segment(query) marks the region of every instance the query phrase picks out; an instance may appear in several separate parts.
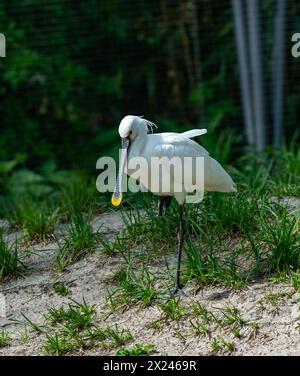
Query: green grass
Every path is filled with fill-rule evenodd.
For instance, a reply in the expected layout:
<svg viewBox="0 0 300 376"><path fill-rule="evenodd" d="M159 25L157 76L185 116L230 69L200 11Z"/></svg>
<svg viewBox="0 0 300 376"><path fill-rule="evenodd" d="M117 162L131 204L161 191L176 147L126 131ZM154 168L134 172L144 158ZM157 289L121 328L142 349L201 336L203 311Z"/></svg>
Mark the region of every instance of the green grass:
<svg viewBox="0 0 300 376"><path fill-rule="evenodd" d="M108 328L105 330L106 336L106 338L109 338L114 342L107 347L112 348L119 346L124 345L126 342L131 341L134 339L133 335L127 330L119 330L117 325L116 324L115 328Z"/></svg>
<svg viewBox="0 0 300 376"><path fill-rule="evenodd" d="M211 341L211 347L213 352L217 352L222 349L222 343L215 338Z"/></svg>
<svg viewBox="0 0 300 376"><path fill-rule="evenodd" d="M183 265L182 279L185 283L192 278L203 284L214 284L219 283L240 288L244 286L249 278L253 279L260 275L280 272L299 267L299 219L288 214L282 207L269 200L274 192L274 160L267 155L262 154L242 160L247 161L246 170L250 172L251 178L245 173L236 173L236 178L239 182L239 192L235 194L207 193L203 202L196 205L186 205L185 212L186 230L184 248L184 254L188 256ZM177 240L176 236L178 225L178 208L176 202L172 204L167 214L157 219L156 200L149 196L145 203L143 212L138 208L132 207L123 213L126 229L123 236L112 243L105 242L104 247L106 253L123 252L126 247L141 247L155 257L174 252Z"/></svg>
<svg viewBox="0 0 300 376"><path fill-rule="evenodd" d="M89 305L83 298L83 302L79 302L72 300L72 302L58 307L51 307L44 316L44 323L40 324L35 323L22 313L25 320L24 325L29 324L32 329L38 332L46 338L43 346L44 352L48 355L64 355L76 352L80 350L93 348L112 349L125 345L135 339L132 334L128 329L122 328L120 329L117 325L104 327L99 324L99 319L97 316L95 305Z"/></svg>
<svg viewBox="0 0 300 376"><path fill-rule="evenodd" d="M186 285L190 280L201 285L220 284L239 288L244 286L249 279L283 275L290 279L294 286L300 285L297 279L297 272L300 262L300 235L299 214L281 206L273 199L289 195L300 197L300 152L295 140L291 145L274 151L270 148L260 153L245 155L234 162L235 168L226 166L238 185L238 193L230 194L213 192L206 194L204 200L198 204L185 206L185 237L182 268L182 280ZM116 287L110 290L106 296L108 306L112 312L121 305L138 304L149 306L160 296L157 285L168 285L175 270L168 270L168 258L175 257L178 225L178 206L174 199L166 215L157 218L157 197L150 194L129 195L121 212L125 223L125 230L120 234L112 238L96 238L90 225L91 216L100 208L101 195L96 191L94 182L83 173L71 173L67 183L60 179L59 188L55 195L50 194L42 201L40 196L34 200L27 194L21 199L11 199L11 210L6 210L11 222L22 227L29 238L36 240L45 240L53 233L54 227L59 219L69 220L68 233L64 242L59 242L59 250L56 260L57 271L63 271L68 265L93 252L99 242L107 256L121 256L124 260L124 266L115 276ZM8 252L8 246L1 242L0 259L4 275L13 271L16 263L16 255L14 247ZM221 156L224 162L230 160L228 145L232 144L232 138L226 144L224 137L220 142L227 145ZM152 267L162 264L165 269L165 273L154 274ZM57 293L68 294L63 286L57 285L54 289ZM8 265L13 265L10 272Z"/></svg>
<svg viewBox="0 0 300 376"><path fill-rule="evenodd" d="M93 232L92 226L90 224L89 218L85 218L83 214L79 213L75 213L72 218L71 224L69 226L68 234L66 239L63 244L59 244L59 249L58 254L56 260L56 266L59 271L63 271L67 266L73 262L77 261L85 255L93 253L95 248L95 236Z"/></svg>
<svg viewBox="0 0 300 376"><path fill-rule="evenodd" d="M165 302L161 303L157 303L158 308L160 309L163 315L163 319L167 319L173 321L178 321L182 318L183 318L186 313L186 309L185 308L182 304L180 298L170 297Z"/></svg>
<svg viewBox="0 0 300 376"><path fill-rule="evenodd" d="M214 227L214 232L224 232L229 235L242 234L253 230L257 225L256 214L258 210L258 203L255 197L251 197L248 192L239 192L232 194L228 194L212 193L208 194L203 203L204 210L202 219L205 223L205 227L210 228Z"/></svg>
<svg viewBox="0 0 300 376"><path fill-rule="evenodd" d="M298 219L287 212L287 210L274 211L270 209L268 211L269 215L268 220L261 223L262 229L263 239L268 248L269 252L268 264L270 271L283 272L299 267L300 263L300 235L298 225Z"/></svg>
<svg viewBox="0 0 300 376"><path fill-rule="evenodd" d="M274 307L277 307L280 301L286 296L288 296L288 294L287 293L279 292L277 293L270 290L265 296L265 301L270 304Z"/></svg>
<svg viewBox="0 0 300 376"><path fill-rule="evenodd" d="M95 306L89 306L84 299L82 303L74 301L74 303L69 303L66 307L62 306L58 308L50 308L48 312L45 316L46 321L52 324L64 323L68 327L76 329L83 329L91 326L95 318Z"/></svg>
<svg viewBox="0 0 300 376"><path fill-rule="evenodd" d="M63 282L57 282L59 281L52 283L52 287L55 293L62 296L67 296L69 294L69 290L65 285Z"/></svg>
<svg viewBox="0 0 300 376"><path fill-rule="evenodd" d="M3 330L3 328L0 332L0 348L2 348L8 346L9 346L9 345L11 341L10 333L6 330Z"/></svg>
<svg viewBox="0 0 300 376"><path fill-rule="evenodd" d="M220 239L214 239L206 237L200 240L192 239L194 240L189 239L186 243L186 250L187 258L186 262L187 268L187 272L190 278L194 278L201 283L206 284L222 283L223 284L239 287L243 286L245 282L245 278L241 274L237 266L236 256L237 256L234 250L230 250L224 254L224 252L220 253L221 243ZM215 244L216 242L220 245L219 246Z"/></svg>
<svg viewBox="0 0 300 376"><path fill-rule="evenodd" d="M51 200L46 196L42 199L34 197L31 195L25 193L21 195L13 194L5 198L3 205L4 216L8 221L11 229L22 229L29 240L43 241L50 237L53 233L55 226L59 222L60 209L55 201Z"/></svg>
<svg viewBox="0 0 300 376"><path fill-rule="evenodd" d="M44 332L44 328L40 325L36 323L31 320L22 312L21 311L21 316L22 316L24 320L23 319L23 324L25 325L25 329L27 324L28 325L32 328L32 330L38 333L42 333ZM17 320L18 323L22 323L22 321L21 320Z"/></svg>
<svg viewBox="0 0 300 376"><path fill-rule="evenodd" d="M245 319L238 308L232 305L228 305L221 307L216 307L213 309L209 309L197 301L193 301L190 305L188 310L191 326L195 335L198 335L210 337L212 333L219 333L227 337L228 336L233 337L238 339L242 338L245 334L244 328L247 328L246 332L247 332L249 336L249 331L256 333L259 328L259 324ZM235 350L231 347L231 342L226 342L222 339L218 341L215 337L211 343L213 351L225 350L230 352Z"/></svg>
<svg viewBox="0 0 300 376"><path fill-rule="evenodd" d="M112 327L104 328L94 326L88 330L78 331L74 328L62 325L61 327L55 328L53 334L49 331L46 335L46 342L44 346L44 352L49 355L63 355L85 349L89 349L95 347L100 347L104 349L112 349L124 345L129 342L131 342L134 338L129 330L122 329L120 330L116 325L113 329Z"/></svg>
<svg viewBox="0 0 300 376"><path fill-rule="evenodd" d="M56 333L52 334L46 334L47 339L47 343L44 346L44 352L48 355L63 355L73 351L75 351L80 348L81 343L77 345L75 341L75 343L70 341L69 338L64 336L64 334Z"/></svg>
<svg viewBox="0 0 300 376"><path fill-rule="evenodd" d="M79 171L73 173L72 177L69 179L68 184L61 185L61 194L60 203L61 211L67 220L71 219L74 213L90 213L96 210L99 205L99 197L100 195L96 189L94 180L88 177L85 173Z"/></svg>
<svg viewBox="0 0 300 376"><path fill-rule="evenodd" d="M132 264L128 264L128 266L117 272L115 277L117 284L117 288L113 291L109 291L106 296L106 299L109 306L115 310L117 306L122 305L130 305L136 303L138 303L145 307L149 306L158 295L159 293L153 284L155 279L148 267L144 264L138 269L136 271Z"/></svg>
<svg viewBox="0 0 300 376"><path fill-rule="evenodd" d="M231 353L235 351L235 344L232 342L223 341L223 345L227 351Z"/></svg>
<svg viewBox="0 0 300 376"><path fill-rule="evenodd" d="M132 243L139 245L143 244L147 244L147 248L154 253L160 252L162 250L167 246L174 245L174 239L176 238L178 222L178 215L176 205L171 206L167 215L161 217L157 217L157 198L149 194L148 198L145 198L143 211L135 206L131 205L129 210L124 211L122 214L125 225L125 233L126 239Z"/></svg>
<svg viewBox="0 0 300 376"><path fill-rule="evenodd" d="M127 342L131 342L134 338L132 334L129 330L125 329L119 329L117 325L113 327L108 327L104 328L95 326L89 331L87 336L90 341L90 345L93 346L98 345L103 348L108 349L112 349L121 346L125 345Z"/></svg>
<svg viewBox="0 0 300 376"><path fill-rule="evenodd" d="M22 341L24 344L28 344L29 343L29 339L30 339L27 327L25 326L24 330L24 334L23 332L21 336Z"/></svg>
<svg viewBox="0 0 300 376"><path fill-rule="evenodd" d="M232 306L228 306L224 308L220 310L222 311L223 317L223 323L227 324L228 325L244 325L246 322L246 320L242 317L240 312L237 307Z"/></svg>
<svg viewBox="0 0 300 376"><path fill-rule="evenodd" d="M116 353L117 356L141 356L150 355L154 353L155 351L155 346L151 344L136 344L136 345L130 348L123 348L119 349Z"/></svg>
<svg viewBox="0 0 300 376"><path fill-rule="evenodd" d="M23 206L22 213L22 217L23 229L27 237L32 240L44 241L53 234L56 225L58 221L58 210L48 206L45 202L41 204L31 202Z"/></svg>
<svg viewBox="0 0 300 376"><path fill-rule="evenodd" d="M226 351L230 353L234 352L235 350L235 345L234 343L225 341L223 338L219 339L219 340L215 338L211 341L211 347L213 352Z"/></svg>
<svg viewBox="0 0 300 376"><path fill-rule="evenodd" d="M203 335L208 336L210 333L210 331L208 327L204 324L197 321L195 322L191 320L190 319L190 323L194 330L197 335Z"/></svg>
<svg viewBox="0 0 300 376"><path fill-rule="evenodd" d="M299 142L295 136L289 145L283 146L277 151L274 152L274 160L276 160L276 165L274 171L274 191L277 196L284 195L289 195L300 196L300 157Z"/></svg>
<svg viewBox="0 0 300 376"><path fill-rule="evenodd" d="M300 272L298 271L294 272L291 272L290 275L290 281L295 291L296 292L300 292Z"/></svg>
<svg viewBox="0 0 300 376"><path fill-rule="evenodd" d="M197 301L193 301L190 307L192 315L195 315L196 317L200 317L203 323L205 324L209 324L214 323L219 324L222 322L220 318L214 313L211 311L210 311L204 306L198 302Z"/></svg>
<svg viewBox="0 0 300 376"><path fill-rule="evenodd" d="M99 239L100 242L103 248L103 251L108 255L112 255L119 252L119 253L123 253L126 245L124 237L117 235L115 239L112 241L107 240L104 236Z"/></svg>
<svg viewBox="0 0 300 376"><path fill-rule="evenodd" d="M0 229L0 279L9 276L13 275L19 272L21 267L24 266L19 256L17 245L17 243L10 245L5 241L4 236L2 231Z"/></svg>
<svg viewBox="0 0 300 376"><path fill-rule="evenodd" d="M239 159L235 164L236 167L234 171L233 177L238 186L240 191L247 192L249 196L252 196L257 198L261 198L266 196L266 194L270 193L273 188L273 184L272 184L274 177L272 177L272 172L274 168L274 159L266 152L260 152L262 153L247 154L239 158Z"/></svg>
<svg viewBox="0 0 300 376"><path fill-rule="evenodd" d="M2 209L3 213L3 217L9 222L9 225L11 229L22 228L23 224L23 212L24 198L20 199L21 198L14 196L16 195L8 195L3 202Z"/></svg>

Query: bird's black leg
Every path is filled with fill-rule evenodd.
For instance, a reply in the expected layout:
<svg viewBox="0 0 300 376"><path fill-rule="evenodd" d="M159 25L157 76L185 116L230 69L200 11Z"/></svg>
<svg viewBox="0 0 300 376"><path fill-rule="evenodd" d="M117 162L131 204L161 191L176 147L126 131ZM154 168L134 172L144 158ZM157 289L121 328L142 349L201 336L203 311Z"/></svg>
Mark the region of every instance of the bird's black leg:
<svg viewBox="0 0 300 376"><path fill-rule="evenodd" d="M167 211L172 201L172 196L165 196L164 199L165 207L165 211Z"/></svg>
<svg viewBox="0 0 300 376"><path fill-rule="evenodd" d="M163 197L159 197L158 210L158 216L162 216L163 204L164 202Z"/></svg>
<svg viewBox="0 0 300 376"><path fill-rule="evenodd" d="M161 196L160 198L159 196L158 211L158 216L162 216L163 208L164 206L166 212L170 205L172 200L172 196Z"/></svg>
<svg viewBox="0 0 300 376"><path fill-rule="evenodd" d="M176 294L181 288L180 279L180 272L181 262L182 250L184 234L184 228L183 209L183 205L179 205L179 225L177 253L177 268L176 275L175 288L172 294Z"/></svg>

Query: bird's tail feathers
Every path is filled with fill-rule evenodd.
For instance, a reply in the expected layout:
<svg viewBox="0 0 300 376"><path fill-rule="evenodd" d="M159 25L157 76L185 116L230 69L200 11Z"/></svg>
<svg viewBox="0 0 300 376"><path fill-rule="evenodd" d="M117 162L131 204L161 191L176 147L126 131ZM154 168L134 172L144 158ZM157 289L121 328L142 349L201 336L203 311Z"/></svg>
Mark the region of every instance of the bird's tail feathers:
<svg viewBox="0 0 300 376"><path fill-rule="evenodd" d="M182 133L181 135L187 138L192 138L203 135L207 133L207 129L192 129L194 130L190 130Z"/></svg>

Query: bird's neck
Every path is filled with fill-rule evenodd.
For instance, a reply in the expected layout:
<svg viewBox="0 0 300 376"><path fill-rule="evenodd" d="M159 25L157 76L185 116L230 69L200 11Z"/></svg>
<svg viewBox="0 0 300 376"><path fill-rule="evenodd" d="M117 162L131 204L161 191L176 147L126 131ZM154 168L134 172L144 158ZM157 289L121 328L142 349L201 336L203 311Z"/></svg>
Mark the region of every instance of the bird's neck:
<svg viewBox="0 0 300 376"><path fill-rule="evenodd" d="M143 132L143 133L138 134L132 144L131 149L129 155L129 157L136 156L140 156L142 153L145 147L147 140L147 132Z"/></svg>

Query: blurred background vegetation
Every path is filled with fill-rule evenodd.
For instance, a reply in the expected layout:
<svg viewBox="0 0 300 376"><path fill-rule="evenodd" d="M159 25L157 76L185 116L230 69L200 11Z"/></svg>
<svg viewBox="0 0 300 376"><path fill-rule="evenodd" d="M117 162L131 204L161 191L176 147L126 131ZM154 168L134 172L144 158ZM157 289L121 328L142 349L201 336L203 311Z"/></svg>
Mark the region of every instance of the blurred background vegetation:
<svg viewBox="0 0 300 376"><path fill-rule="evenodd" d="M126 271L119 273L118 282L126 299L135 295L153 299L152 280L148 271L136 275L129 263L131 248L141 249L141 261L146 254L153 259L156 250L173 249L178 221L177 206L172 204L170 214L158 220L155 212L156 202L148 193L126 194L122 214L127 230L111 242L98 230L95 237L90 220L111 207L109 196L96 191L96 162L99 157L109 154L117 159L120 142L118 127L120 121L126 114L141 115L159 125L158 131L183 131L193 128L207 128L209 132L198 140L226 169L237 183L238 193L231 195L208 194L201 204L187 207L186 228L191 240L186 244L189 265L186 278L195 276L203 283L219 282L239 286L253 273L294 270L300 267L300 218L293 215L299 212L297 199L292 213L287 205L300 195L300 151L299 144L300 60L291 56L292 34L300 31L300 1L286 0L284 47L281 51L285 62L284 86L280 81L280 94L283 94L283 126L282 145L272 147L275 120L274 67L280 66L275 57L274 22L278 17L277 8L284 0L257 0L261 20L248 13L255 0L155 0L90 0L82 1L60 0L0 0L0 32L6 36L6 57L0 60L0 278L13 273L19 267L18 245L6 245L1 229L21 230L28 242L55 240L56 224L67 226L67 236L59 243L55 268L61 272L70 263L94 251L100 241L107 255L118 251L124 258ZM255 82L263 84L264 126L267 148L249 147L245 130L238 59L235 36L234 5L243 4L241 18L245 20L247 42L245 47L252 77L255 66L263 65L263 78ZM248 46L251 34L250 19L261 26L255 46L261 44L261 50L255 63L249 57L255 48ZM252 115L260 106L254 100L254 80L250 78L251 83ZM246 271L239 268L241 252L246 254ZM147 221L139 211L141 207L148 217ZM295 276L299 292L300 276Z"/></svg>
<svg viewBox="0 0 300 376"><path fill-rule="evenodd" d="M120 142L117 130L121 118L128 114L143 115L159 125L160 130L186 130L192 127L205 127L210 131L201 141L220 162L227 163L244 153L246 145L241 105L238 69L231 2L227 0L176 1L164 0L151 1L139 0L88 0L84 1L52 0L2 0L0 6L0 32L5 34L7 42L7 58L0 58L0 111L1 125L0 148L0 188L3 193L13 187L17 190L28 181L38 183L41 193L49 192L52 186L64 181L66 170L83 170L88 175L96 175L95 163L102 154L116 156ZM298 66L300 60L291 57L290 35L300 30L300 3L295 0L288 0L286 57L287 63L284 111L285 141L289 141L299 126L300 75ZM262 10L262 42L266 81L270 73L272 52L274 0L263 0L261 4Z"/></svg>

